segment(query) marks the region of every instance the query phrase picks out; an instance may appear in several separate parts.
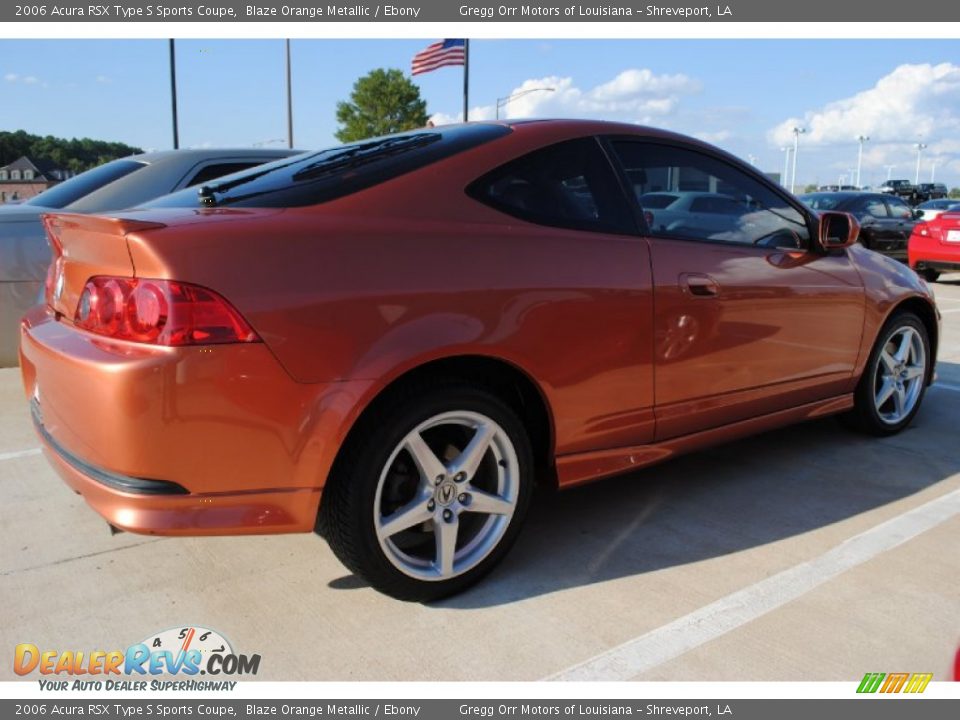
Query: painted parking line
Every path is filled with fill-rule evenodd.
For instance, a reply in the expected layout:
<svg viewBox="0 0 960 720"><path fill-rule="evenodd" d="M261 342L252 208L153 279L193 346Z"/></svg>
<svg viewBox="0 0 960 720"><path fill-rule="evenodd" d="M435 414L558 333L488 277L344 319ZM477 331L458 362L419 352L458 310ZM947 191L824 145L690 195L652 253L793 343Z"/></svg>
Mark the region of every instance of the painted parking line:
<svg viewBox="0 0 960 720"><path fill-rule="evenodd" d="M687 615L545 679L550 680L595 681L627 680L661 665L734 630L806 594L841 574L894 548L960 514L960 490L955 490L884 522L865 532L850 538L831 550L811 560L788 569L720 599Z"/></svg>
<svg viewBox="0 0 960 720"><path fill-rule="evenodd" d="M938 381L932 386L936 388L941 388L947 390L955 392L960 392L960 386L947 383L940 382Z"/></svg>
<svg viewBox="0 0 960 720"><path fill-rule="evenodd" d="M41 454L41 448L32 448L32 449L10 452L0 453L0 461L10 460L22 457L32 456Z"/></svg>

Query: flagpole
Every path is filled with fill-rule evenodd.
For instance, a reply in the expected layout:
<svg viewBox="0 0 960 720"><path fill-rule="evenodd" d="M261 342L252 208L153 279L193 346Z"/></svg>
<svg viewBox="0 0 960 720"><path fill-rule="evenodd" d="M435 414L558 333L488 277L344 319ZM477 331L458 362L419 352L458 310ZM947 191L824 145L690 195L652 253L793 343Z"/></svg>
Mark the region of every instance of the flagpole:
<svg viewBox="0 0 960 720"><path fill-rule="evenodd" d="M463 116L464 122L468 122L468 108L469 86L469 39L464 39L464 75L463 98Z"/></svg>

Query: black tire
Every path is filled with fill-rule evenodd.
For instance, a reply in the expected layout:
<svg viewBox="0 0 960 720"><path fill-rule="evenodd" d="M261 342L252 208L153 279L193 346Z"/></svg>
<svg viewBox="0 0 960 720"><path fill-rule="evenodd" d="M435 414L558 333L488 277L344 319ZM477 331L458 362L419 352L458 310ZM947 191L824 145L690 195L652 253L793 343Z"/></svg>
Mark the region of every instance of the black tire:
<svg viewBox="0 0 960 720"><path fill-rule="evenodd" d="M908 311L900 311L891 316L880 331L854 395L854 408L840 418L846 425L862 432L877 436L888 436L898 433L910 424L922 404L932 367L932 362L929 337L925 326L918 316ZM906 327L910 327L918 333L923 345L925 364L924 373L917 398L909 412L897 422L891 422L884 420L876 406L875 397L878 369L884 347L893 335Z"/></svg>
<svg viewBox="0 0 960 720"><path fill-rule="evenodd" d="M518 535L530 503L534 482L533 454L527 432L513 409L494 394L459 380L451 380L427 384L409 384L379 400L360 420L337 459L323 492L317 530L325 538L340 561L350 570L379 591L401 600L425 602L459 593L477 582L494 568L509 550ZM448 412L478 413L494 421L508 437L516 456L518 484L513 514L494 548L472 568L447 579L424 580L409 576L396 567L380 544L375 525L377 487L387 462L407 435L422 423Z"/></svg>
<svg viewBox="0 0 960 720"><path fill-rule="evenodd" d="M926 268L921 271L921 275L926 281L931 282L936 282L939 278L941 273L938 271L930 268Z"/></svg>

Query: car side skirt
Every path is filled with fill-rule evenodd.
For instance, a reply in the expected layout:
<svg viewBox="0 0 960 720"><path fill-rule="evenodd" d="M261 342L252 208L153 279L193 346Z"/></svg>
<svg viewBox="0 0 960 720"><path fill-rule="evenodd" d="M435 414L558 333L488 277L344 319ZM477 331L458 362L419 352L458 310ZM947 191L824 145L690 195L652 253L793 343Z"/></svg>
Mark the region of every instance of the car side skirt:
<svg viewBox="0 0 960 720"><path fill-rule="evenodd" d="M853 392L742 421L653 444L588 452L561 456L556 459L558 486L564 488L654 465L680 455L796 423L836 414L852 409L854 402Z"/></svg>

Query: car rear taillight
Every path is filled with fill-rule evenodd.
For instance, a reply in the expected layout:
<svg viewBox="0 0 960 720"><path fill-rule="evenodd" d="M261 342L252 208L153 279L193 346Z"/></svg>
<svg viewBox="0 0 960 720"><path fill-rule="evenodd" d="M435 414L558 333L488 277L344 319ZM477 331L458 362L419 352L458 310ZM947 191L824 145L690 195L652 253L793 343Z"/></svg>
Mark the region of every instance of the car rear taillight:
<svg viewBox="0 0 960 720"><path fill-rule="evenodd" d="M76 325L84 330L116 339L165 346L176 346L252 342L261 340L239 313L220 295L205 288L180 282L158 279L145 279L96 276L87 282L81 295L74 318Z"/></svg>
<svg viewBox="0 0 960 720"><path fill-rule="evenodd" d="M923 237L930 237L937 240L940 240L942 234L939 226L928 222L923 222L916 225L913 232Z"/></svg>

